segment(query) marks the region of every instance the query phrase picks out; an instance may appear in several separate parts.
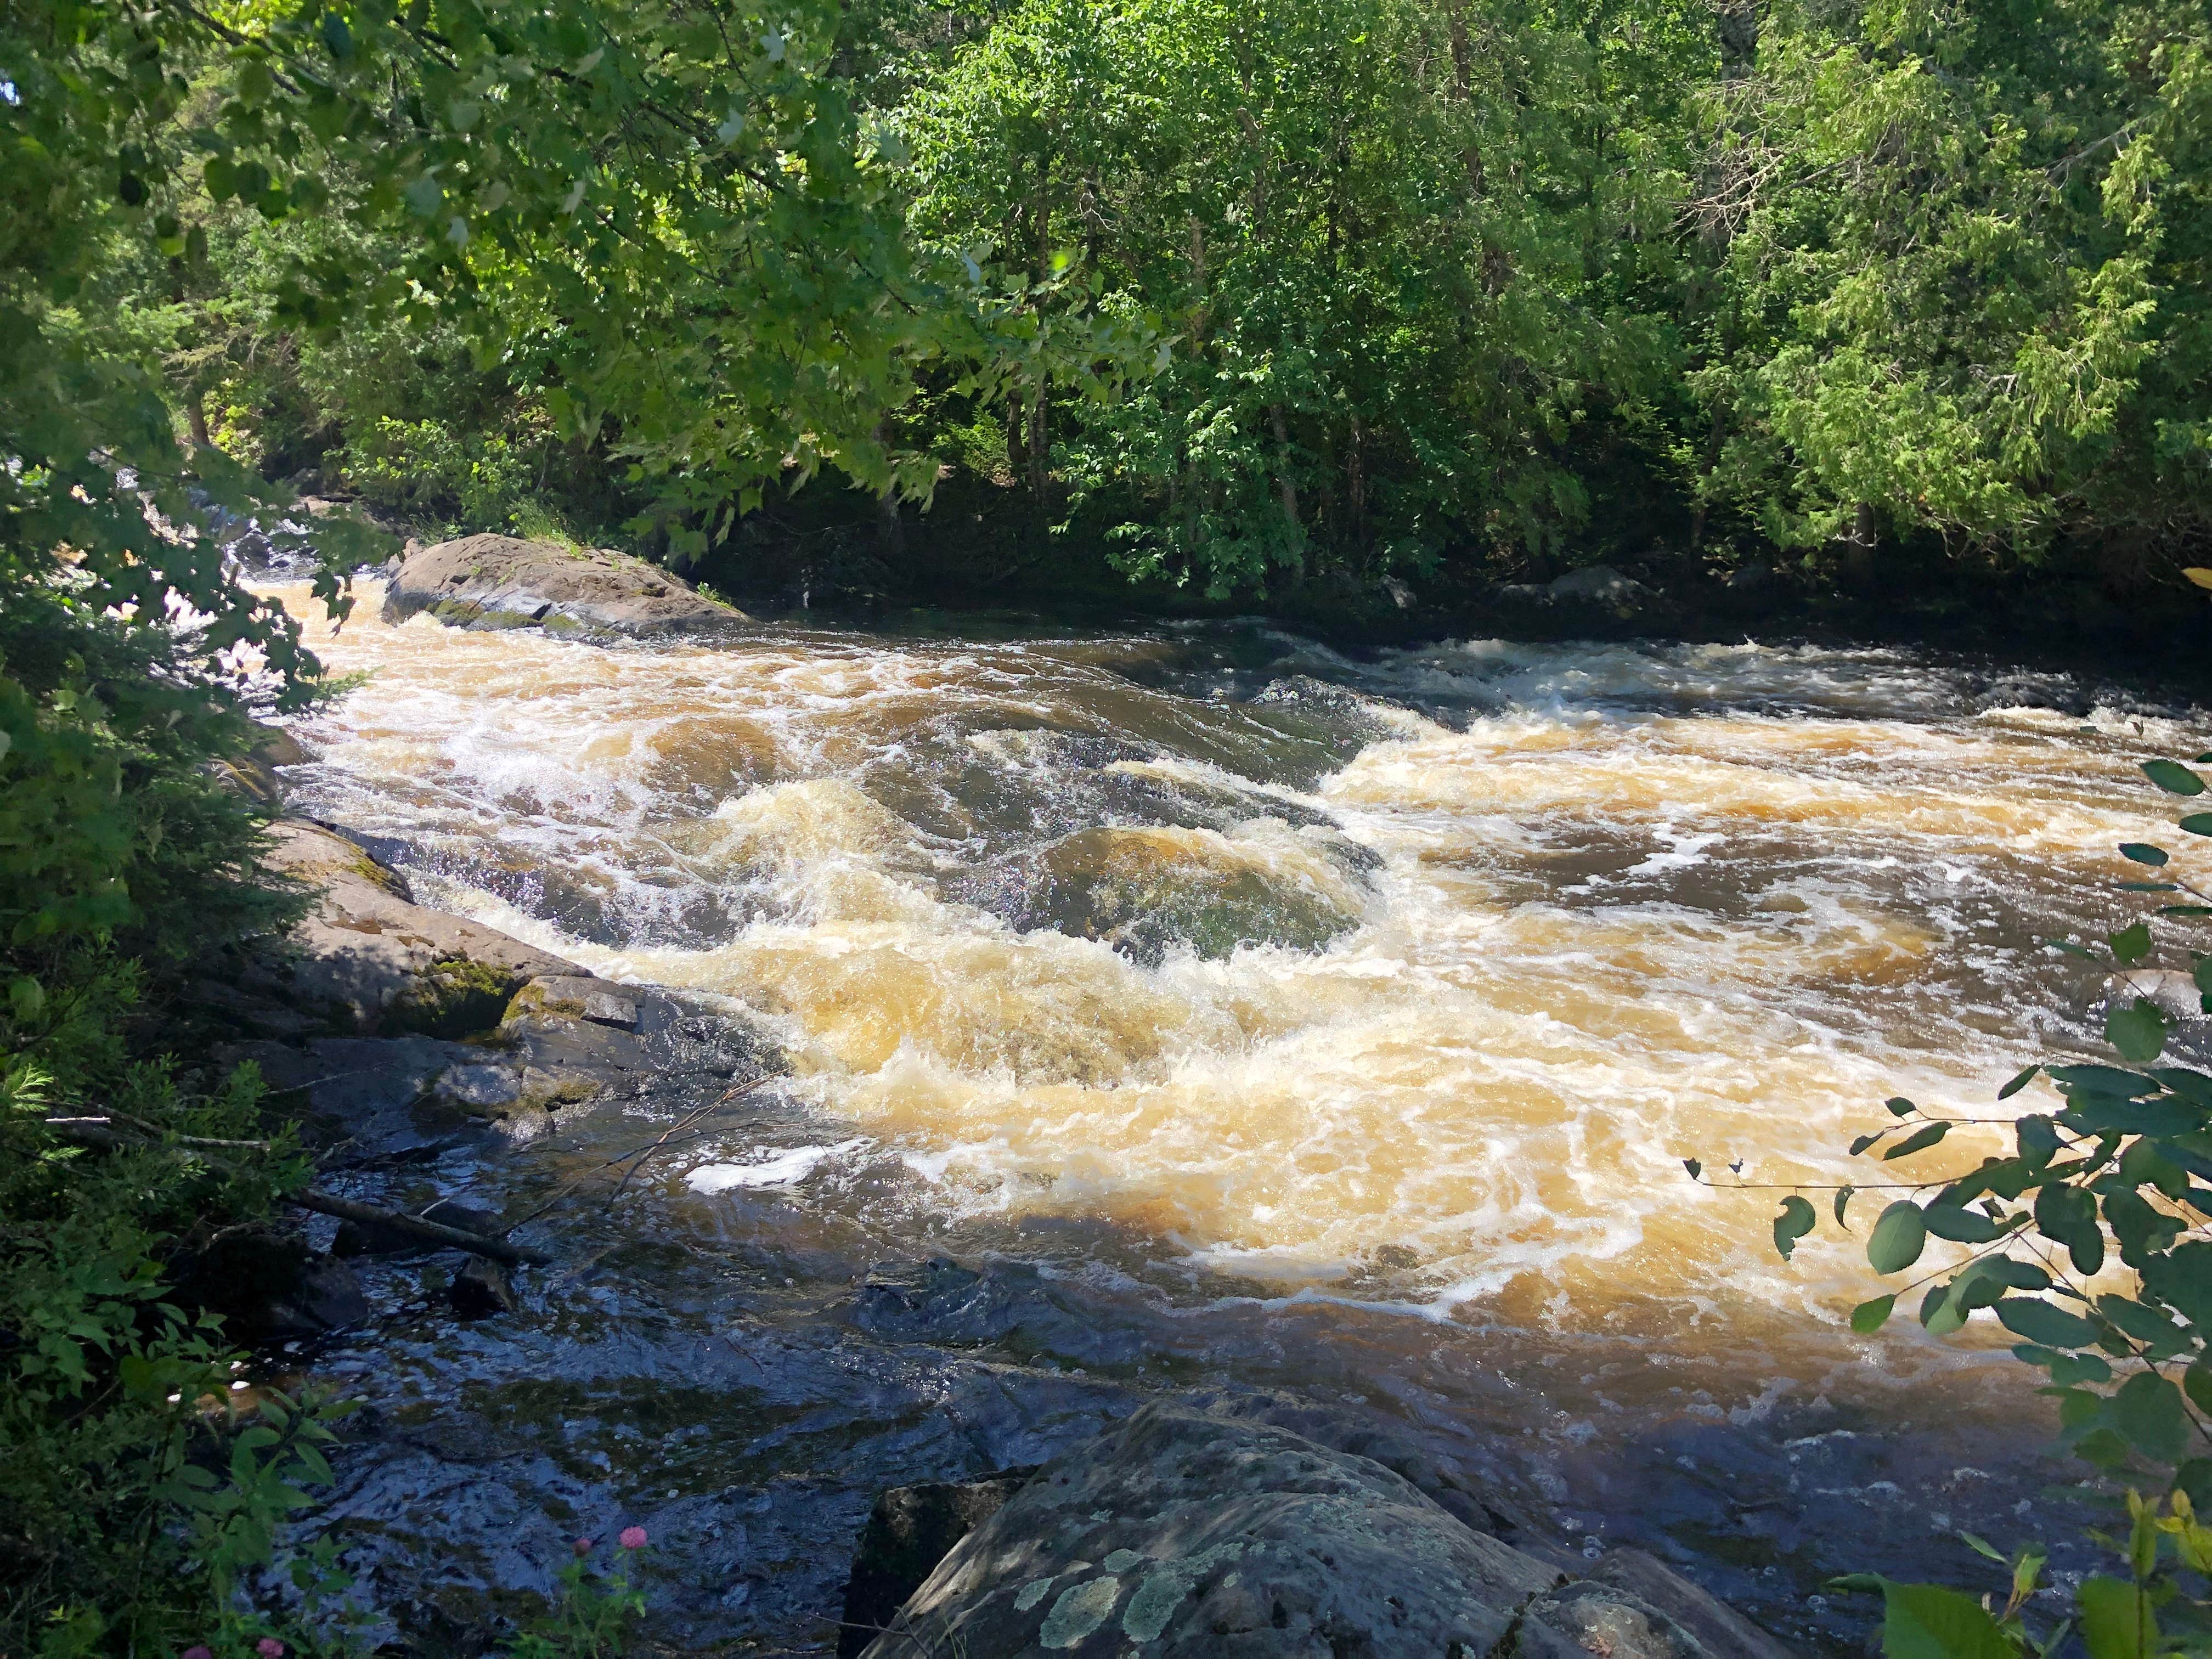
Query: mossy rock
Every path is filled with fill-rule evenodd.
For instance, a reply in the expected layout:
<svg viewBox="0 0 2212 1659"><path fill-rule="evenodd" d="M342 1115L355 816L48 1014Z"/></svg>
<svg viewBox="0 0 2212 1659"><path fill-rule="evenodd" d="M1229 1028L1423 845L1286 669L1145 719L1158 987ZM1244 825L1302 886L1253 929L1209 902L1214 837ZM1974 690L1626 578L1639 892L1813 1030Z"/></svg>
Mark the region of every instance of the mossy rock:
<svg viewBox="0 0 2212 1659"><path fill-rule="evenodd" d="M520 977L513 969L463 958L448 958L434 963L388 1006L386 1021L387 1030L455 1040L498 1026Z"/></svg>

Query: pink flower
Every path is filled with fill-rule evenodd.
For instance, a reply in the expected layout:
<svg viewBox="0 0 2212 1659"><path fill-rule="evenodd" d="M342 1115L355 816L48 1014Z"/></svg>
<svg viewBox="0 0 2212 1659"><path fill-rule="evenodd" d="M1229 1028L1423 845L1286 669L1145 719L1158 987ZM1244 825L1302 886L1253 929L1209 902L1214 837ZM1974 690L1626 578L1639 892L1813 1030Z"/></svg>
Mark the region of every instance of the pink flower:
<svg viewBox="0 0 2212 1659"><path fill-rule="evenodd" d="M184 1650L179 1659L213 1659L210 1651L205 1645L197 1645Z"/></svg>
<svg viewBox="0 0 2212 1659"><path fill-rule="evenodd" d="M256 1644L256 1651L261 1659L283 1659L286 1650L283 1643L275 1638L263 1638Z"/></svg>
<svg viewBox="0 0 2212 1659"><path fill-rule="evenodd" d="M594 1540L586 1537L580 1537L574 1540L574 1552L580 1558L587 1556L594 1547Z"/></svg>
<svg viewBox="0 0 2212 1659"><path fill-rule="evenodd" d="M619 1535L618 1541L620 1547L625 1550L638 1550L645 1547L648 1541L647 1534L642 1527L632 1526L624 1529Z"/></svg>

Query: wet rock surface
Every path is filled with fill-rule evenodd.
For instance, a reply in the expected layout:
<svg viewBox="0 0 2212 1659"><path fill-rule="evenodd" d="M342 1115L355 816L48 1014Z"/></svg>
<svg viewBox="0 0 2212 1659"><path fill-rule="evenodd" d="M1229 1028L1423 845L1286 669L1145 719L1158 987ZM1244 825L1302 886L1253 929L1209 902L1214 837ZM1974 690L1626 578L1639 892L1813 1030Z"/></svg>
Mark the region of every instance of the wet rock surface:
<svg viewBox="0 0 2212 1659"><path fill-rule="evenodd" d="M497 1023L515 992L536 977L587 977L583 969L474 921L416 904L402 875L379 863L349 839L311 821L287 819L270 826L276 845L265 862L270 868L321 890L314 911L241 976L237 989L272 999L298 1016L362 1035L416 1034L456 1039Z"/></svg>
<svg viewBox="0 0 2212 1659"><path fill-rule="evenodd" d="M1633 1588L1577 1577L1458 1520L1411 1481L1379 1463L1247 1414L1231 1401L1209 1410L1167 1402L1147 1405L1115 1430L1050 1463L958 1541L866 1653L872 1659L914 1648L994 1654L1327 1656L1483 1656L1504 1650L1558 1659L1578 1651L1653 1659L1770 1659L1778 1645L1754 1630L1741 1642L1724 1620L1707 1619L1712 1647ZM1695 1602L1695 1587L1667 1583L1674 1577L1647 1557L1644 1575L1669 1597Z"/></svg>
<svg viewBox="0 0 2212 1659"><path fill-rule="evenodd" d="M385 620L397 622L426 611L448 625L476 629L538 628L588 633L659 635L719 628L746 620L741 612L696 592L679 577L644 560L611 550L583 550L497 535L474 535L411 550L392 566L384 607Z"/></svg>

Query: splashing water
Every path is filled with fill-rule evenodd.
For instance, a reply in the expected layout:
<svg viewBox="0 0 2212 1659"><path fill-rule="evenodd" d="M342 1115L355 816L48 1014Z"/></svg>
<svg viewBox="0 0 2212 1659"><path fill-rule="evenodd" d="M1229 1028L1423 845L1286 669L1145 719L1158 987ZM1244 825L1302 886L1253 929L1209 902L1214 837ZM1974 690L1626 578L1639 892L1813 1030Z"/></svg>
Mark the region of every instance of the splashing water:
<svg viewBox="0 0 2212 1659"><path fill-rule="evenodd" d="M1785 1267L1767 1237L1776 1196L1694 1185L1683 1158L1765 1184L1885 1178L1842 1150L1888 1094L1988 1118L1998 1085L2045 1045L2092 1046L2082 978L2036 941L2124 915L2116 845L2164 829L2138 761L2204 746L2195 718L2007 704L2055 688L2015 675L1989 694L1968 671L1903 653L1762 647L1452 645L1354 660L1253 624L1001 641L768 629L718 643L599 647L525 633L466 635L422 617L398 628L362 619L315 648L367 684L300 728L318 759L289 776L299 805L387 844L439 902L617 976L721 994L773 1025L814 1126L803 1144L705 1143L665 1177L660 1201L711 1240L740 1205L773 1202L913 1258L957 1243L1018 1253L1119 1295L1140 1286L1187 1319L1212 1310L1206 1361L1270 1341L1268 1318L1360 1334L1364 1364L1427 1388L1446 1351L1534 1356L1577 1412L1665 1406L1703 1382L1762 1412L1783 1392L1946 1375L1971 1393L1987 1360L1904 1328L1867 1340L1842 1328L1842 1311L1874 1291L1855 1243L1824 1230ZM1966 1168L2001 1143L1991 1130L1956 1136L1923 1165Z"/></svg>

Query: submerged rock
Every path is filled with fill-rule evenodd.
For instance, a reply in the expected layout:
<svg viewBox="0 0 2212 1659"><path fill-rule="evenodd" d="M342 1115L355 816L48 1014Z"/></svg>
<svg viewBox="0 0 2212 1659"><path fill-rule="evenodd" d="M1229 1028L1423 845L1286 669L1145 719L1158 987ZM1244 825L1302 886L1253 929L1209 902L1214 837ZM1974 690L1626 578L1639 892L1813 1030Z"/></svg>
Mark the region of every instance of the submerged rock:
<svg viewBox="0 0 2212 1659"><path fill-rule="evenodd" d="M1104 826L1084 830L1006 861L972 896L1025 931L1045 928L1103 941L1147 964L1156 964L1179 945L1206 958L1226 957L1241 945L1267 945L1316 951L1359 923L1365 897L1357 850L1332 832L1276 824L1273 835L1245 825L1235 837L1211 830L1166 826Z"/></svg>
<svg viewBox="0 0 2212 1659"><path fill-rule="evenodd" d="M1247 1659L1354 1654L1376 1659L1468 1659L1507 1650L1533 1659L1777 1659L1778 1648L1735 1640L1727 1620L1707 1618L1710 1643L1636 1586L1580 1578L1463 1524L1407 1480L1378 1463L1261 1421L1176 1405L1152 1404L1105 1436L1049 1464L948 1553L865 1655L879 1659L920 1649L994 1656L1142 1654L1152 1659L1234 1655ZM1674 1577L1650 1561L1654 1583Z"/></svg>
<svg viewBox="0 0 2212 1659"><path fill-rule="evenodd" d="M611 550L574 550L554 544L485 533L411 550L392 568L382 613L386 623L398 623L424 611L449 625L474 629L538 628L629 634L662 634L713 628L746 620L742 612L696 592L680 578L644 560Z"/></svg>

